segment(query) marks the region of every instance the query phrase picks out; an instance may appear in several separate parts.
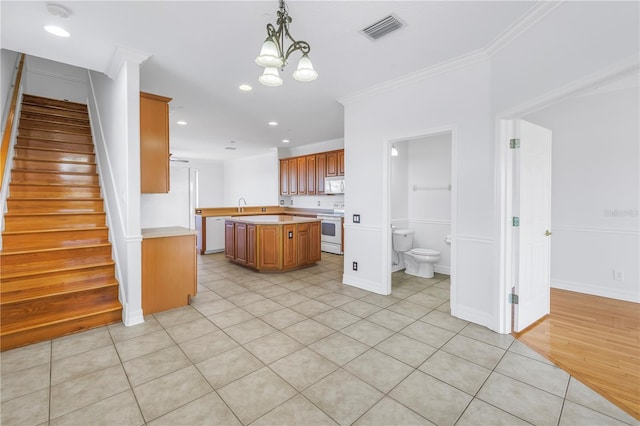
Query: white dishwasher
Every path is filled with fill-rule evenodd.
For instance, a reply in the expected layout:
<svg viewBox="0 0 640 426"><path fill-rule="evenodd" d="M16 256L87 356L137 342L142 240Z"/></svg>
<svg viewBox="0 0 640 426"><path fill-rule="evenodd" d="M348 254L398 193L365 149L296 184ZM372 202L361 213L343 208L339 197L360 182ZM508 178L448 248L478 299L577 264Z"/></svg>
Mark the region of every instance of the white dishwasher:
<svg viewBox="0 0 640 426"><path fill-rule="evenodd" d="M215 253L224 251L225 241L225 221L228 217L206 217L206 249L205 254Z"/></svg>

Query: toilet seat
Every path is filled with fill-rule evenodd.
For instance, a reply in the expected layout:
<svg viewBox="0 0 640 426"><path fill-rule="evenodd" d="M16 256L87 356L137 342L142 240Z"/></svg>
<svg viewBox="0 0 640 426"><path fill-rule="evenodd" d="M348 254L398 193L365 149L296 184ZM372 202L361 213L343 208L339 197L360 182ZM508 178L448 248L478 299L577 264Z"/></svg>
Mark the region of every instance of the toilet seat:
<svg viewBox="0 0 640 426"><path fill-rule="evenodd" d="M421 248L415 248L409 251L409 253L420 256L438 256L441 254L440 251L431 249Z"/></svg>

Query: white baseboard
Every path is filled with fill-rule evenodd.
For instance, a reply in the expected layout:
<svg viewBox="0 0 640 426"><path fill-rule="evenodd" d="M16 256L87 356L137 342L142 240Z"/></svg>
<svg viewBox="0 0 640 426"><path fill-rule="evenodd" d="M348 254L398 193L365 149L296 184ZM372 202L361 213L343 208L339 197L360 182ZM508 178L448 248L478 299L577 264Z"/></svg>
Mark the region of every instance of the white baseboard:
<svg viewBox="0 0 640 426"><path fill-rule="evenodd" d="M129 308L126 303L123 307L123 315L122 315L124 326L131 326L139 324L144 323L144 317L142 309L136 309L134 310Z"/></svg>
<svg viewBox="0 0 640 426"><path fill-rule="evenodd" d="M581 283L564 280L551 279L551 287L553 288L570 291L604 297L637 303L640 303L640 292L635 293L630 291L621 290L613 288L605 288L596 285L585 283Z"/></svg>
<svg viewBox="0 0 640 426"><path fill-rule="evenodd" d="M343 274L343 278L342 282L345 284L368 291L383 295L388 295L382 288L382 283L380 282L367 280Z"/></svg>

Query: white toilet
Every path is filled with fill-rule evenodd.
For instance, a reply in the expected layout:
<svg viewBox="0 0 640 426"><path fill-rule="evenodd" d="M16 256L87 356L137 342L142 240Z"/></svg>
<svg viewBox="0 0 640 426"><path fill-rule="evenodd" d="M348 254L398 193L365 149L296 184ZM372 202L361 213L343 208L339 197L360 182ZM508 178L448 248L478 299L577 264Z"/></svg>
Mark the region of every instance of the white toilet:
<svg viewBox="0 0 640 426"><path fill-rule="evenodd" d="M414 231L409 229L397 229L393 231L393 249L398 252L402 252L406 268L405 273L416 276L426 278L432 278L434 275L434 264L440 260L440 251L436 250L421 248L413 248Z"/></svg>

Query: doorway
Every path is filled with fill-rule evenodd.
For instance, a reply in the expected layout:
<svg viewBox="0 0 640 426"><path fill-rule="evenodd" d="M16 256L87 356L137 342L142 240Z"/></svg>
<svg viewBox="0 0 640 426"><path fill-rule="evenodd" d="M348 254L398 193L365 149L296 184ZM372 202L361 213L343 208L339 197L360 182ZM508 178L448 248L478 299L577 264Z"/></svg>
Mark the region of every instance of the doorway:
<svg viewBox="0 0 640 426"><path fill-rule="evenodd" d="M383 187L383 199L386 205L383 209L383 222L387 230L383 234L383 258L387 260L384 274L386 294L391 294L393 282L392 273L405 267L402 257L393 250L392 228L408 228L415 231L413 246L441 251L440 260L434 264L434 272L449 275L451 280L450 289L450 301L454 305L456 280L456 256L455 252L457 181L456 131L455 127L445 127L391 138L384 140L384 175L387 183Z"/></svg>

